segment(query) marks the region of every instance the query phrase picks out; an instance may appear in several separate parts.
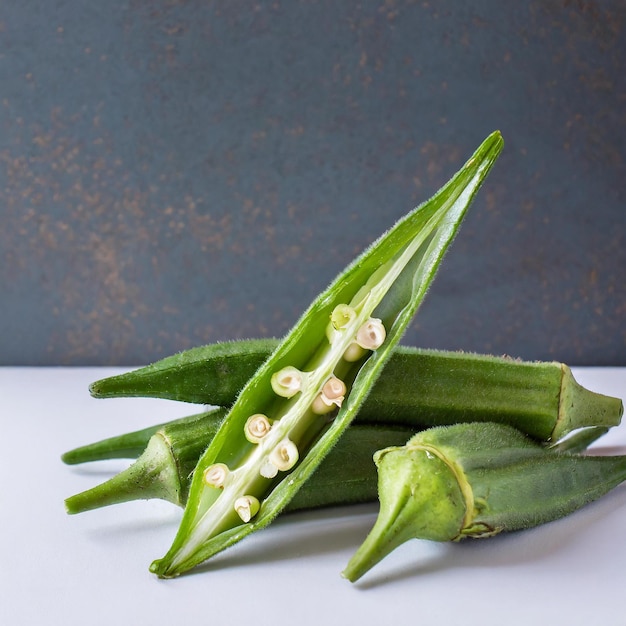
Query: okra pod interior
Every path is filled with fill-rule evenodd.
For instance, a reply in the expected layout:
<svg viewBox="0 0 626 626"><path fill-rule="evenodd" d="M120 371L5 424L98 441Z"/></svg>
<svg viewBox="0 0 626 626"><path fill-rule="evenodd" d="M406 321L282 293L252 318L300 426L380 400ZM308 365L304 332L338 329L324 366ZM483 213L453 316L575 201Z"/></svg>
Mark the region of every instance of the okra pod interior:
<svg viewBox="0 0 626 626"><path fill-rule="evenodd" d="M189 497L178 534L166 556L153 563L150 570L162 577L177 576L272 520L292 498L348 426L424 296L470 202L501 150L502 141L498 132L490 136L456 176L429 201L406 216L352 264L315 301L266 362L247 383L196 468ZM250 434L250 418L266 419L269 425L258 443Z"/></svg>

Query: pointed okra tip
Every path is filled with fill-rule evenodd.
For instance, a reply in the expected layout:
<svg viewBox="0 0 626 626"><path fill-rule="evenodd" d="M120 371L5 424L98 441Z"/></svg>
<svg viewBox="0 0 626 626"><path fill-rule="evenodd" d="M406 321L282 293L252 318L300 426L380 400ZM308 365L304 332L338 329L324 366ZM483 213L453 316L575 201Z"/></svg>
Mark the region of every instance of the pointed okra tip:
<svg viewBox="0 0 626 626"><path fill-rule="evenodd" d="M378 488L380 503L380 511L374 526L362 545L351 559L342 575L353 583L396 548L413 538L440 541L454 540L462 528L466 510L465 499L455 473L443 459L428 449L410 446L410 442L406 446L387 448L376 453L374 459L377 465L379 477Z"/></svg>
<svg viewBox="0 0 626 626"><path fill-rule="evenodd" d="M256 374L245 384L211 444L197 463L181 525L167 554L151 565L150 570L161 577L176 577L266 525L285 507L349 424L419 306L473 198L500 152L502 140L497 132L487 138L464 166L429 200L409 212L350 264L317 298ZM416 489L409 485L398 492L399 506L408 510L396 524L401 532L393 536L438 538L436 530L416 531L410 526L411 510L423 508L445 517L445 511L456 506L445 489L442 500L431 497L438 487L430 485ZM376 559L392 548L374 546ZM423 462L438 463L422 453ZM391 500L388 509L397 508ZM383 511L380 524L386 523Z"/></svg>
<svg viewBox="0 0 626 626"><path fill-rule="evenodd" d="M143 454L131 465L105 482L87 490L69 497L65 501L66 512L72 515L103 507L139 499L159 498L181 506L182 487L177 465L170 448L161 435L157 434L151 438Z"/></svg>

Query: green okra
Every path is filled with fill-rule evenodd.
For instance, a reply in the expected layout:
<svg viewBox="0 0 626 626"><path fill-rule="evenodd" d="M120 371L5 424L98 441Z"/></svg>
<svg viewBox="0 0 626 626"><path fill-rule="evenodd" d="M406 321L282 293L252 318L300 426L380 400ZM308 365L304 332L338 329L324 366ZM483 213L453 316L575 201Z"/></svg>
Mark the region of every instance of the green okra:
<svg viewBox="0 0 626 626"><path fill-rule="evenodd" d="M133 500L159 498L180 506L186 505L193 471L201 455L217 432L226 410L217 409L175 421L156 429L138 459L129 467L102 484L66 499L65 503L67 512L73 514ZM378 448L404 444L414 432L408 428L355 425L348 430L286 507L286 511L376 501L377 476L372 457ZM124 449L128 449L123 443L124 436L116 438ZM99 444L91 444L98 458ZM85 446L84 452L87 457L94 456Z"/></svg>
<svg viewBox="0 0 626 626"><path fill-rule="evenodd" d="M508 423L538 440L556 442L574 429L590 427L611 427L619 424L623 411L622 400L591 392L577 383L567 365L555 362L526 362L509 358L397 346L355 417L359 423L406 424L417 429L466 421L484 421ZM144 396L230 407L243 386L278 345L276 340L263 339L214 344L192 349L164 359L146 367L95 382L90 387L92 394L98 398Z"/></svg>
<svg viewBox="0 0 626 626"><path fill-rule="evenodd" d="M218 408L199 414L190 416L152 427L99 441L65 453L62 458L68 464L82 463L109 458L138 458L132 465L102 484L66 499L67 512L71 514L138 499L160 498L181 506L185 505L193 472L201 455L211 442L227 410ZM287 510L303 509L307 501L310 507L316 507L372 501L376 499L376 474L372 458L373 453L385 447L404 444L415 432L411 427L389 425L385 426L353 423L315 472L287 506ZM581 452L609 429L596 427L582 429L552 448L562 452Z"/></svg>
<svg viewBox="0 0 626 626"><path fill-rule="evenodd" d="M346 429L421 302L467 208L502 148L501 134L493 132L458 173L435 196L402 219L349 266L311 305L295 326L245 386L196 467L181 524L171 548L163 558L153 562L149 570L163 578L181 574L268 523L288 504Z"/></svg>
<svg viewBox="0 0 626 626"><path fill-rule="evenodd" d="M162 423L139 430L111 437L72 449L62 454L61 460L68 465L72 465L102 460L114 459L137 458L143 453L151 437L160 430L175 423L182 423L193 422L195 415L164 423ZM224 409L217 407L215 415L223 415ZM207 421L218 422L210 417L211 412L206 412Z"/></svg>
<svg viewBox="0 0 626 626"><path fill-rule="evenodd" d="M433 428L417 434L404 446L380 450L373 457L378 468L380 509L378 517L369 535L348 564L343 575L354 582L398 546L412 538L440 541L455 541L468 537L486 537L505 531L525 529L561 518L603 495L626 479L626 456L588 456L560 452L541 446L513 428L502 424L474 423Z"/></svg>

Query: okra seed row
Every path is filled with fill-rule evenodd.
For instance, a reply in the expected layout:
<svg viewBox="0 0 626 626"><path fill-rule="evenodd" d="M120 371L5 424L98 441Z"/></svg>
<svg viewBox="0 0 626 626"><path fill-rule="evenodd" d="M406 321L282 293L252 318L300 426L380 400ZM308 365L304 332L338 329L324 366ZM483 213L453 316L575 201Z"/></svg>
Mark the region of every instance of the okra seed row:
<svg viewBox="0 0 626 626"><path fill-rule="evenodd" d="M346 384L334 375L327 375L328 370L332 372L346 351L348 344L357 343L361 349L374 350L381 346L386 336L385 328L380 320L368 316L363 323L364 312L358 313L354 308L347 305L337 305L331 315L331 325L335 332L329 335L330 349L319 366L309 371L302 371L292 366L283 367L271 377L272 390L280 397L290 399L300 392L303 396L289 411L273 422L264 413L253 414L245 424L244 431L246 438L253 443L261 444L250 456L247 462L232 472L241 476L241 480L236 482L245 490L247 485L254 484L254 467L258 468L255 475L268 479L275 478L279 472L289 472L299 460L300 454L297 444L288 435L297 424L301 415L308 415L307 411L298 406L308 401L312 414L318 415L327 413L341 405L347 392ZM259 507L246 508L241 502L256 496L244 495L236 498L234 506L243 522L249 522L258 511ZM323 381L320 391L310 398L319 385L318 381Z"/></svg>

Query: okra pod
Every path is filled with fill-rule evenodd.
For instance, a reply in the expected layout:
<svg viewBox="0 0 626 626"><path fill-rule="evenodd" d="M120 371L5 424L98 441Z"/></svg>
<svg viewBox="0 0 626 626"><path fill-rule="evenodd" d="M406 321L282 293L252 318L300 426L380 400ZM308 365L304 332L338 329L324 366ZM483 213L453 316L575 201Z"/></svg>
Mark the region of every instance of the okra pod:
<svg viewBox="0 0 626 626"><path fill-rule="evenodd" d="M164 423L162 423L139 430L111 437L70 450L62 454L61 460L68 465L72 465L102 460L112 459L137 458L143 453L152 436L162 429L178 424L183 424L194 421L198 416L194 415ZM218 419L224 416L224 408L219 407L212 411L205 412L207 422L219 423Z"/></svg>
<svg viewBox="0 0 626 626"><path fill-rule="evenodd" d="M573 430L589 427L611 427L619 424L623 411L622 401L587 390L577 383L567 365L555 362L529 362L494 356L421 349L399 346L393 352L355 418L361 423L404 424L419 429L427 427L471 421L484 421L508 423L538 440L556 442ZM214 344L185 351L134 371L97 381L89 387L95 397L145 396L230 407L243 386L278 345L278 341L263 339Z"/></svg>
<svg viewBox="0 0 626 626"><path fill-rule="evenodd" d="M225 413L223 408L171 422L156 430L147 442L144 451L132 465L102 484L65 499L67 513L74 514L123 502L140 499L159 498L183 507L187 500L193 469L219 427ZM385 427L366 425L352 425L286 507L288 511L336 505L375 501L377 484L376 469L372 461L373 453L382 447L404 444L414 432L406 427ZM101 446L97 443L83 448L83 456L87 458L98 457ZM124 442L125 436L114 438L120 449L129 449Z"/></svg>
<svg viewBox="0 0 626 626"><path fill-rule="evenodd" d="M469 537L488 537L504 531L521 530L561 518L603 495L626 479L626 456L591 456L563 453L541 446L513 428L502 424L474 423L428 429L412 437L405 446L380 450L373 457L378 468L380 511L373 528L342 574L351 581L355 581L398 546L412 538L440 541L455 541Z"/></svg>
<svg viewBox="0 0 626 626"><path fill-rule="evenodd" d="M181 506L185 505L193 471L203 451L208 447L226 412L222 407L199 414L175 420L168 423L110 438L69 451L61 457L68 465L110 458L138 458L131 466L100 485L65 500L67 512L72 514L123 502L140 499L160 498ZM372 456L377 450L394 445L403 445L416 431L408 426L384 426L353 423L288 506L287 510L303 509L303 501L309 502L318 497L316 507L376 500L376 477ZM589 428L580 430L554 447L558 451L581 452L609 429L603 428Z"/></svg>
<svg viewBox="0 0 626 626"><path fill-rule="evenodd" d="M347 428L383 366L424 297L445 252L454 237L469 204L502 148L500 133L491 134L461 170L433 198L410 213L362 254L318 297L255 375L248 381L196 467L182 521L171 548L163 558L153 562L149 570L161 577L176 577L271 521L289 502Z"/></svg>

